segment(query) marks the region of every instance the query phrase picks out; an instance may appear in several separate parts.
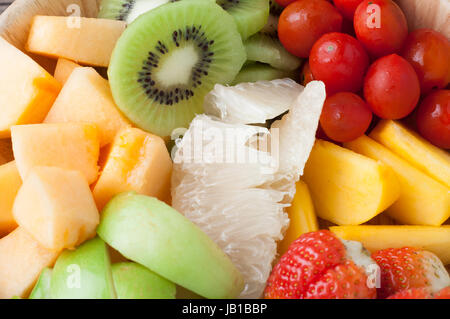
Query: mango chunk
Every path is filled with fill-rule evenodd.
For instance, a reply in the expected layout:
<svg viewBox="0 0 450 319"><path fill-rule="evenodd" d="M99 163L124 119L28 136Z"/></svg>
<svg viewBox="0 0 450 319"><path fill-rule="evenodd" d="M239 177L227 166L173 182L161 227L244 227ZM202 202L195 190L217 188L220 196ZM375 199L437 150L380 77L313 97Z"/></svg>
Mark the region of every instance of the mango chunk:
<svg viewBox="0 0 450 319"><path fill-rule="evenodd" d="M401 188L401 193L399 199L391 206L387 209L387 213L402 224L439 226L449 218L450 214L450 189L427 175L404 160L379 143L365 135L355 140L344 144L345 146L354 151L384 163L394 170L400 182Z"/></svg>
<svg viewBox="0 0 450 319"><path fill-rule="evenodd" d="M25 229L45 248L58 251L66 248L70 249L74 248L86 240L95 236L96 227L99 223L99 214L86 179L79 171L73 171L55 167L36 166L29 173L18 193L14 203L13 210L14 218L21 227Z"/></svg>
<svg viewBox="0 0 450 319"><path fill-rule="evenodd" d="M56 98L61 88L61 84L57 81L46 71L30 58L0 36L0 67L1 71L0 76L0 138L5 138L10 136L10 127L17 124L40 123L45 117Z"/></svg>
<svg viewBox="0 0 450 319"><path fill-rule="evenodd" d="M13 160L14 158L12 148L12 144L10 139L1 139L0 142L0 165L7 163Z"/></svg>
<svg viewBox="0 0 450 319"><path fill-rule="evenodd" d="M66 123L62 124L45 124L21 125L12 127L12 139L14 155L16 160L17 167L23 181L34 166L54 166L72 170L80 170L90 184L96 180L98 176L98 168L97 163L99 155L99 142L97 129L94 125L82 123Z"/></svg>
<svg viewBox="0 0 450 319"><path fill-rule="evenodd" d="M317 218L315 214L314 207L307 184L300 180L296 185L296 192L290 207L287 208L287 212L290 220L289 226L282 241L278 244L278 251L280 255L283 255L288 249L292 242L296 240L301 235L305 233L316 231L319 229Z"/></svg>
<svg viewBox="0 0 450 319"><path fill-rule="evenodd" d="M121 131L117 136L112 146L103 170L93 191L94 197L100 210L114 195L123 192L130 191L134 191L141 194L155 197L166 202L170 201L170 184L172 169L172 162L164 142L160 137L147 133L139 129L133 128L128 128Z"/></svg>
<svg viewBox="0 0 450 319"><path fill-rule="evenodd" d="M80 63L88 65L107 67L109 63L112 52L118 39L125 29L126 23L122 21L79 17L35 16L32 23L26 47L28 51L34 53L52 57L62 57Z"/></svg>
<svg viewBox="0 0 450 319"><path fill-rule="evenodd" d="M114 102L109 85L108 81L104 79L92 68L78 68L73 71L48 114L44 122L49 123L82 122L95 124L99 130L100 146L106 145L112 142L117 132L123 128L130 126L129 122L120 112Z"/></svg>
<svg viewBox="0 0 450 319"><path fill-rule="evenodd" d="M25 229L18 227L7 236L0 239L0 299L9 299L15 296L23 298L27 296L33 287L41 272L46 267L51 267L54 263L59 253L58 252L46 249L39 244L31 235L27 233Z"/></svg>
<svg viewBox="0 0 450 319"><path fill-rule="evenodd" d="M14 218L13 213L13 204L18 191L22 184L22 181L16 166L14 161L0 166L0 237L10 232L18 226Z"/></svg>
<svg viewBox="0 0 450 319"><path fill-rule="evenodd" d="M398 199L400 192L400 186L394 172L386 165L326 141L317 139L305 168L303 179L310 189L317 215L338 225L357 225L366 222L383 211Z"/></svg>
<svg viewBox="0 0 450 319"><path fill-rule="evenodd" d="M67 80L70 76L74 69L81 66L78 64L69 60L63 58L59 58L57 62L56 67L54 73L54 78L63 85L64 85Z"/></svg>
<svg viewBox="0 0 450 319"><path fill-rule="evenodd" d="M385 226L377 225L363 225L359 226L338 226L330 227L330 230L337 235L341 239L358 241L362 243L365 248L372 252L379 250L388 248L415 247L430 251L436 254L444 264L450 264L450 226L432 227L434 226L416 226L394 225Z"/></svg>
<svg viewBox="0 0 450 319"><path fill-rule="evenodd" d="M431 144L415 132L409 129L402 124L396 121L392 121L382 120L369 135L371 138L383 145L418 169L422 171L431 177L450 188L450 154L447 152Z"/></svg>

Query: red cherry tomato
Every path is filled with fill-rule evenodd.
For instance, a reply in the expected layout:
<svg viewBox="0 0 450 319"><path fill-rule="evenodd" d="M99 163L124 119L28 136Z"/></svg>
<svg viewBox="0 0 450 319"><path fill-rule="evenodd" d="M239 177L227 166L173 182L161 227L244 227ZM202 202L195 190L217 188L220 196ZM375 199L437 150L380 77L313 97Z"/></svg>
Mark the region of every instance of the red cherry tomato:
<svg viewBox="0 0 450 319"><path fill-rule="evenodd" d="M354 38L346 34L340 33L329 33L322 36L314 45L311 51L309 62L312 73L315 79L323 81L327 89L327 94L332 94L344 91L357 92L362 86L365 73L369 65L369 58L362 45Z"/></svg>
<svg viewBox="0 0 450 319"><path fill-rule="evenodd" d="M390 54L399 52L403 45L408 35L408 28L405 16L397 4L390 0L365 0L357 7L354 18L354 25L356 34L358 39L366 48L370 55L376 58Z"/></svg>
<svg viewBox="0 0 450 319"><path fill-rule="evenodd" d="M358 6L363 0L333 0L333 2L338 10L344 15L344 17L348 19L353 21L355 11Z"/></svg>
<svg viewBox="0 0 450 319"><path fill-rule="evenodd" d="M417 113L417 127L420 134L433 144L444 149L450 149L450 90L439 90L431 93L424 99L418 108Z"/></svg>
<svg viewBox="0 0 450 319"><path fill-rule="evenodd" d="M403 58L395 54L393 54L377 60L370 66L364 81L364 96L369 106L375 114L384 119L399 119L404 117L411 113L416 106L420 96L420 86L418 78L412 66Z"/></svg>
<svg viewBox="0 0 450 319"><path fill-rule="evenodd" d="M314 43L325 33L336 31L340 31L342 26L343 17L332 4L324 0L300 0L288 5L283 11L279 19L278 29L279 39L287 51L299 57L307 58Z"/></svg>
<svg viewBox="0 0 450 319"><path fill-rule="evenodd" d="M275 0L275 2L276 2L281 6L285 7L292 3L293 2L297 1L295 0Z"/></svg>
<svg viewBox="0 0 450 319"><path fill-rule="evenodd" d="M320 119L320 123L326 135L336 142L347 142L355 139L361 136L365 133L372 121L372 112L365 102L356 94L348 92L341 92L327 98L324 104L322 113Z"/></svg>
<svg viewBox="0 0 450 319"><path fill-rule="evenodd" d="M306 61L303 66L302 69L300 80L300 83L304 86L305 86L310 82L314 80L314 76L313 76L310 68L309 61Z"/></svg>
<svg viewBox="0 0 450 319"><path fill-rule="evenodd" d="M433 89L441 89L446 87L450 81L450 41L440 33L430 29L420 29L410 33L402 50L402 55L413 67L418 75L421 86L421 90L422 94L427 94Z"/></svg>

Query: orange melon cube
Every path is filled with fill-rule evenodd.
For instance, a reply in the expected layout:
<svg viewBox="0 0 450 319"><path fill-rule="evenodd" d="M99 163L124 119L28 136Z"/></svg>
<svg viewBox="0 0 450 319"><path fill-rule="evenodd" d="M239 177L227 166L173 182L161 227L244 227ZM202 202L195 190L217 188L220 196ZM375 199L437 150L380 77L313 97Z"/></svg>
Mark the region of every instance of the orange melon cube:
<svg viewBox="0 0 450 319"><path fill-rule="evenodd" d="M118 39L125 29L126 23L122 21L79 17L81 18L51 16L35 16L32 23L26 47L30 52L47 56L64 58L87 65L108 67L112 52Z"/></svg>
<svg viewBox="0 0 450 319"><path fill-rule="evenodd" d="M55 167L36 166L31 170L17 194L13 208L14 217L20 227L25 229L45 248L58 251L66 248L70 249L95 236L97 226L99 222L99 214L86 179L79 171L73 171Z"/></svg>
<svg viewBox="0 0 450 319"><path fill-rule="evenodd" d="M7 163L13 160L14 158L12 148L12 144L10 139L3 139L1 140L0 141L0 165Z"/></svg>
<svg viewBox="0 0 450 319"><path fill-rule="evenodd" d="M97 128L93 124L79 123L65 123L61 124L44 124L24 125L14 126L11 128L13 149L16 163L23 181L34 166L54 166L72 170L77 170L83 173L89 184L93 183L98 178L98 168L97 163L99 155L99 141Z"/></svg>
<svg viewBox="0 0 450 319"><path fill-rule="evenodd" d="M80 67L81 67L79 64L63 58L59 58L57 62L56 67L54 73L54 78L63 85L64 85L67 80L75 68Z"/></svg>
<svg viewBox="0 0 450 319"><path fill-rule="evenodd" d="M46 123L83 122L95 124L99 130L100 146L106 145L112 142L118 131L130 125L126 118L122 115L116 106L112 96L108 81L104 79L92 68L77 68L72 73L64 86L50 111L44 121Z"/></svg>
<svg viewBox="0 0 450 319"><path fill-rule="evenodd" d="M147 133L139 129L133 128L127 128L119 133L112 145L103 170L93 191L94 197L100 210L114 195L127 191L135 191L140 194L156 197L167 202L170 201L170 182L172 170L172 162L164 142L160 137Z"/></svg>
<svg viewBox="0 0 450 319"><path fill-rule="evenodd" d="M14 201L18 191L22 184L22 181L16 166L14 161L0 166L0 237L8 233L18 226L15 221L12 210Z"/></svg>
<svg viewBox="0 0 450 319"><path fill-rule="evenodd" d="M61 89L61 85L46 71L28 56L9 43L0 36L0 67L1 71L0 76L0 138L10 137L10 127L17 124L39 123L43 121Z"/></svg>
<svg viewBox="0 0 450 319"><path fill-rule="evenodd" d="M22 228L20 226L7 236L0 239L0 299L8 299L17 296L23 298L28 295L38 278L41 272L45 267L49 267L53 265L59 253L58 252L46 249L39 244L35 239Z"/></svg>

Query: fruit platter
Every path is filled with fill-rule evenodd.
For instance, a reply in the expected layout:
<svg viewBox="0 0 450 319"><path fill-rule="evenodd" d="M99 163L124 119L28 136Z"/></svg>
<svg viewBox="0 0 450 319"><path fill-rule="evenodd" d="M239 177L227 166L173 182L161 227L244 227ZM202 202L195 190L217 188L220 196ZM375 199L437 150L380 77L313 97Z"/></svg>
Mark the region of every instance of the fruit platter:
<svg viewBox="0 0 450 319"><path fill-rule="evenodd" d="M450 1L443 0L15 0L0 16L0 270L0 299L450 299Z"/></svg>

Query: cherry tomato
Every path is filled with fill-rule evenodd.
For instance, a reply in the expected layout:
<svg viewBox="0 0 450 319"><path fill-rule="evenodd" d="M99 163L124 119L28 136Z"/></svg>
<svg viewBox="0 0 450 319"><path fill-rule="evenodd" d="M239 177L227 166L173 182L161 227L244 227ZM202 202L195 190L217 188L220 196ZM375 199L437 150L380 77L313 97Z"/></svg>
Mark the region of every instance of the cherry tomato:
<svg viewBox="0 0 450 319"><path fill-rule="evenodd" d="M336 142L347 142L355 139L361 136L365 133L372 121L372 112L365 102L356 94L348 92L340 92L327 98L324 104L322 113L320 119L320 123L326 135Z"/></svg>
<svg viewBox="0 0 450 319"><path fill-rule="evenodd" d="M344 17L353 21L355 11L358 6L363 0L333 0L333 2L338 10L342 13Z"/></svg>
<svg viewBox="0 0 450 319"><path fill-rule="evenodd" d="M418 78L412 66L403 58L395 54L392 54L377 60L370 66L364 81L364 96L369 106L375 114L384 119L399 119L404 117L411 113L416 106L420 96L420 86Z"/></svg>
<svg viewBox="0 0 450 319"><path fill-rule="evenodd" d="M417 127L420 134L433 144L444 149L450 149L450 90L439 90L431 93L424 99L418 108L417 113Z"/></svg>
<svg viewBox="0 0 450 319"><path fill-rule="evenodd" d="M285 7L292 3L293 2L297 1L295 0L275 0L275 2L277 2L280 6Z"/></svg>
<svg viewBox="0 0 450 319"><path fill-rule="evenodd" d="M310 82L314 80L314 78L311 71L309 63L309 61L306 61L303 66L302 69L300 80L300 83L304 86L305 86Z"/></svg>
<svg viewBox="0 0 450 319"><path fill-rule="evenodd" d="M346 34L340 33L329 33L322 36L314 45L311 51L309 62L312 73L315 79L323 81L326 84L327 94L332 94L344 91L357 92L362 86L365 73L369 65L369 58L362 45L354 38Z"/></svg>
<svg viewBox="0 0 450 319"><path fill-rule="evenodd" d="M414 68L419 78L422 94L427 94L433 89L441 89L446 87L450 81L450 41L440 33L430 29L420 29L410 33L402 50L402 55Z"/></svg>
<svg viewBox="0 0 450 319"><path fill-rule="evenodd" d="M343 17L332 4L324 0L299 0L287 6L283 11L279 19L278 29L279 39L287 51L299 57L307 58L314 43L324 34L329 32L340 31L342 26Z"/></svg>
<svg viewBox="0 0 450 319"><path fill-rule="evenodd" d="M365 0L357 7L354 18L354 25L357 38L366 48L370 55L376 58L394 53L398 53L401 49L408 35L408 28L405 16L397 4L390 0Z"/></svg>

